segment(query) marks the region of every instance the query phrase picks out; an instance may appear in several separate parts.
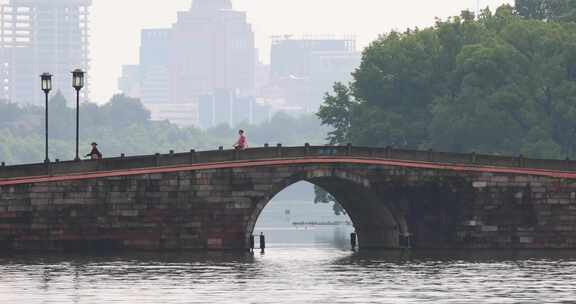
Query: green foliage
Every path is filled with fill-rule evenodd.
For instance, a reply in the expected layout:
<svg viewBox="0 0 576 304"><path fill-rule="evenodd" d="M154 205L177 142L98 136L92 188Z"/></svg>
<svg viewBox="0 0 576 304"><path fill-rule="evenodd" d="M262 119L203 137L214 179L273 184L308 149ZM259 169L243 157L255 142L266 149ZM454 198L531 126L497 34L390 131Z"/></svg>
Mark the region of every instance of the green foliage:
<svg viewBox="0 0 576 304"><path fill-rule="evenodd" d="M517 1L523 4L515 9L504 5L494 13L485 9L476 19L468 12L444 21L439 21L432 28L411 30L402 33L392 32L379 38L364 51L362 63L349 87L335 86L335 96L327 95L319 116L324 124L334 127L331 139L332 143L343 144L349 141L356 145L401 147L426 149L430 148L447 151L507 154L521 154L534 157L558 158L575 155L576 133L576 22L547 22L533 19L560 20L556 17L539 18L543 9L534 6L537 1ZM554 1L550 1L548 11L556 8ZM576 3L571 0L561 2L565 5Z"/></svg>
<svg viewBox="0 0 576 304"><path fill-rule="evenodd" d="M91 142L96 141L105 157L119 156L122 152L128 155L139 155L159 153L166 153L170 150L180 151L216 149L219 145L230 148L237 138L237 128L231 128L225 125L204 131L194 128L182 128L165 121L152 121L150 112L145 109L139 100L116 94L107 104L82 103L80 109L80 149L89 151ZM10 164L40 162L44 157L44 109L40 107L23 107L7 102L0 102L0 160ZM302 145L306 142L313 144L323 144L325 135L330 129L321 126L319 120L313 115L296 118L279 112L271 121L260 125L244 125L237 127L245 129L251 146L262 146L266 143L282 143L286 145ZM71 107L62 94L58 92L49 101L49 110L50 158L64 160L74 158L76 111Z"/></svg>
<svg viewBox="0 0 576 304"><path fill-rule="evenodd" d="M143 104L141 103L139 99L129 98L122 95L117 95L112 98L110 102L100 107L100 112L96 117L100 120L98 123L115 128L124 128L136 124L144 124L150 120L151 116L150 112L144 108Z"/></svg>
<svg viewBox="0 0 576 304"><path fill-rule="evenodd" d="M570 21L576 21L576 0L516 0L515 5L517 14L525 18L546 21L561 21L565 22Z"/></svg>
<svg viewBox="0 0 576 304"><path fill-rule="evenodd" d="M382 37L365 50L361 66L354 74L355 81L350 85L355 99L364 104L364 109L357 110L351 118L351 124L358 127L357 132L353 130L349 132L356 140L381 146L388 145L399 145L416 148L418 142L427 137L426 127L429 119L426 102L434 95L436 87L430 84L441 81L437 76L440 67L434 59L439 58L440 50L439 40L431 29L398 33L394 32ZM365 131L372 129L374 125L389 126L397 126L383 133L375 134ZM335 126L336 131L341 131ZM410 117L416 119L406 119Z"/></svg>
<svg viewBox="0 0 576 304"><path fill-rule="evenodd" d="M344 85L340 83L336 83L333 88L335 93L335 95L326 94L324 104L321 106L317 115L322 121L324 125L329 125L334 127L334 130L328 133L328 138L330 144L334 144L348 142L351 140L348 130L350 129L352 113L355 103L350 95L349 89Z"/></svg>
<svg viewBox="0 0 576 304"><path fill-rule="evenodd" d="M317 204L318 203L322 203L326 204L329 203L333 203L333 210L336 216L337 215L345 215L346 213L345 209L343 208L339 202L335 199L333 195L330 194L322 188L317 186L314 187L315 194L315 198L314 202Z"/></svg>

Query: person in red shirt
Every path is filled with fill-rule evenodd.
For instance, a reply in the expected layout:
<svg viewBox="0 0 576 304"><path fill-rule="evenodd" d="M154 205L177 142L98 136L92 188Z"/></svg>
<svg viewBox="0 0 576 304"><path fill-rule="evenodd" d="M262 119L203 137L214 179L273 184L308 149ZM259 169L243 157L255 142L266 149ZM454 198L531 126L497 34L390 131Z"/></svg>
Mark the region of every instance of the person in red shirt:
<svg viewBox="0 0 576 304"><path fill-rule="evenodd" d="M243 130L239 130L239 138L235 144L232 146L237 150L245 150L247 147L247 143L245 135Z"/></svg>

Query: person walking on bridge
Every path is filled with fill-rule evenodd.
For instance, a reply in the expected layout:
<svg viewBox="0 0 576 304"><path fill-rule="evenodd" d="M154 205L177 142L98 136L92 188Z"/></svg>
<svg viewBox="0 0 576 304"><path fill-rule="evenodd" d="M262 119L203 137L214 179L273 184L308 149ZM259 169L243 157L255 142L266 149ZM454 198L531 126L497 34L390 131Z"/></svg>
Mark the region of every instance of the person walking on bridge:
<svg viewBox="0 0 576 304"><path fill-rule="evenodd" d="M99 151L97 147L97 143L95 142L91 143L92 149L90 153L86 155L86 157L90 157L91 160L98 160L102 159L102 155L100 151Z"/></svg>
<svg viewBox="0 0 576 304"><path fill-rule="evenodd" d="M246 137L244 134L244 130L239 130L238 135L239 133L239 137L237 141L233 146L236 150L245 150L247 147L247 142Z"/></svg>

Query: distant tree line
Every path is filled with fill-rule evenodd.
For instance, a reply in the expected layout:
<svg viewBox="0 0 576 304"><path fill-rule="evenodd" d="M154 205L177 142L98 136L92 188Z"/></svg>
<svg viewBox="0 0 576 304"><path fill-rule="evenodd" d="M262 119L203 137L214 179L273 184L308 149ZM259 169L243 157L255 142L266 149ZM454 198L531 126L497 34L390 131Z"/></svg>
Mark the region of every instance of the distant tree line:
<svg viewBox="0 0 576 304"><path fill-rule="evenodd" d="M498 154L523 155L533 157L560 158L576 156L576 22L576 0L517 0L516 7L502 6L493 12L485 8L478 17L466 10L459 16L437 21L434 26L423 29L417 28L383 35L364 50L361 66L353 73L353 81L348 85L336 83L332 93L327 94L318 115L324 124L333 128L327 139L334 144L352 143L359 145Z"/></svg>
<svg viewBox="0 0 576 304"><path fill-rule="evenodd" d="M170 150L184 152L193 149L202 150L217 149L220 145L230 149L236 138L238 128L244 128L247 133L250 146L261 146L265 143L291 145L302 145L306 142L313 144L323 144L328 128L320 126L320 120L312 114L298 118L279 112L268 122L258 125L242 124L234 128L226 125L218 126L208 130L202 130L195 128L181 128L167 121L152 121L150 113L139 100L116 94L107 104L83 103L80 108L80 148L88 153L90 142L97 141L105 157L119 156L122 152L128 155L138 155L158 153L166 153ZM44 107L22 106L12 103L0 101L0 160L10 164L41 162L44 157ZM70 107L62 94L56 93L49 103L50 158L55 159L68 160L73 158L75 141L75 109Z"/></svg>

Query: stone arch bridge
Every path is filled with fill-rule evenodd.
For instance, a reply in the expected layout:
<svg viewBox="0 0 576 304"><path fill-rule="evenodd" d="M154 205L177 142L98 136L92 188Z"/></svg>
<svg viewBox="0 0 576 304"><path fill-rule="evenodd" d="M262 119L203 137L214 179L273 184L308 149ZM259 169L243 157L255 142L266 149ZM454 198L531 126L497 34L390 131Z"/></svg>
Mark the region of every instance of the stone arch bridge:
<svg viewBox="0 0 576 304"><path fill-rule="evenodd" d="M307 181L323 188L333 195L347 211L354 224L361 248L459 248L548 249L576 248L576 162L568 160L544 160L471 154L463 154L345 146L339 147L321 146L285 147L279 146L240 151L225 150L114 158L97 161L77 161L15 166L0 165L0 250L30 250L53 251L87 249L167 250L248 250L250 236L261 211L278 192L298 181Z"/></svg>

